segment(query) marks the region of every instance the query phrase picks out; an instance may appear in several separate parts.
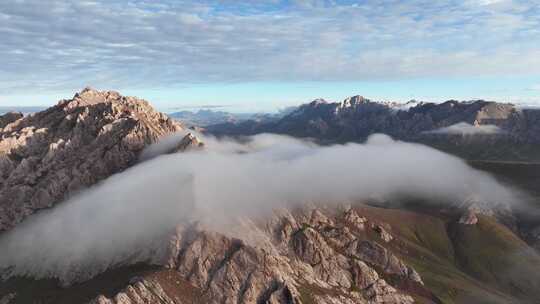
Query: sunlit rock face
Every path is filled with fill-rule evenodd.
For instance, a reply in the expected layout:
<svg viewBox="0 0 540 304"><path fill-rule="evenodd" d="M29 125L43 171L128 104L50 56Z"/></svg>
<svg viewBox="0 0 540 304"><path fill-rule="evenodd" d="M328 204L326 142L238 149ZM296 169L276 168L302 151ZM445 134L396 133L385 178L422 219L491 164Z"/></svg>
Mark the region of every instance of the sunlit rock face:
<svg viewBox="0 0 540 304"><path fill-rule="evenodd" d="M173 151L174 152L184 152L193 149L200 148L204 147L204 143L197 137L191 133L189 133L183 137L181 141L176 145Z"/></svg>
<svg viewBox="0 0 540 304"><path fill-rule="evenodd" d="M352 209L345 211L314 208L308 207L294 211L281 209L263 220L253 221L244 218L233 224L245 228L237 231L234 236L215 232L199 223L194 223L178 226L170 241L169 254L163 265L169 269L172 282L185 282L201 293L201 303L302 303L309 297L319 303L414 303L413 298L405 291L396 289L382 277L396 275L395 281L402 281L422 289L423 283L417 272L381 245L373 241L365 240L361 230L347 228L348 222L344 219L357 211ZM165 280L154 279L138 280L113 297L98 296L93 303L138 303L140 298L150 301L155 298L156 303L183 303L174 300L174 292L167 293L161 285L167 284Z"/></svg>
<svg viewBox="0 0 540 304"><path fill-rule="evenodd" d="M71 100L62 100L55 106L41 112L24 117L16 114L6 114L0 117L0 148L0 231L9 229L37 210L49 207L66 197L134 164L143 148L164 136L184 129L181 124L154 110L146 101L132 97L125 97L116 92L108 91L102 92L87 88L76 94Z"/></svg>

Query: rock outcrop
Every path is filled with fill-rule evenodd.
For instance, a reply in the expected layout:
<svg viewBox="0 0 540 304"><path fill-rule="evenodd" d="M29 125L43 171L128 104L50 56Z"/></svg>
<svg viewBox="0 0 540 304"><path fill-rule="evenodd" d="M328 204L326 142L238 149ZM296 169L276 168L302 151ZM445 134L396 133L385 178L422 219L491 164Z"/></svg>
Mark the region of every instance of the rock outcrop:
<svg viewBox="0 0 540 304"><path fill-rule="evenodd" d="M368 254L358 248L365 242L370 243L362 233L352 232L339 221L343 218L343 213L319 209L298 211L278 210L274 216L258 222L239 220L248 233L259 236L256 241L247 235L242 239L214 231L199 222L179 225L171 239L168 257L162 262L162 269L143 277L136 277L127 282L125 288L110 296L100 295L90 303L99 304L163 303L170 304L195 303L268 303L274 304L330 303L398 303L402 304L415 303L409 292L416 290L401 290L392 284L402 281L424 290L422 281L417 272L383 247ZM313 222L313 218L326 220ZM390 284L386 278L390 278L394 283Z"/></svg>
<svg viewBox="0 0 540 304"><path fill-rule="evenodd" d="M236 226L243 225L249 233L258 238L246 236L242 239L207 229L199 222L179 226L171 239L169 255L162 265L177 276L201 292L201 303L308 303L308 298L317 303L414 303L413 298L408 293L393 286L384 278L387 277L423 288L423 283L418 273L381 245L366 239L360 230L351 231L342 219L357 213L353 208L343 212L309 208L301 211L278 210L273 217L257 223L240 219ZM160 300L155 303L176 303L172 294L162 294L162 288L147 282L129 286L113 298L100 297L96 303L132 303L143 294L148 295L145 301L159 294ZM147 288L155 291L146 292Z"/></svg>
<svg viewBox="0 0 540 304"><path fill-rule="evenodd" d="M130 166L136 162L139 154L144 147L156 141L163 136L183 129L181 124L154 110L146 101L131 97L125 97L113 91L102 92L86 88L69 100L62 100L55 106L43 111L23 117L15 114L5 114L0 121L11 122L0 129L0 232L9 229L37 210L49 207L72 194Z"/></svg>
<svg viewBox="0 0 540 304"><path fill-rule="evenodd" d="M509 203L507 202L487 202L480 199L479 197L473 195L466 198L462 201L455 204L461 215L457 223L465 225L474 225L478 223L478 215L483 215L496 218L497 220L505 225L512 230L516 232L518 231L518 221Z"/></svg>
<svg viewBox="0 0 540 304"><path fill-rule="evenodd" d="M204 143L197 137L191 133L188 133L176 146L173 150L172 153L182 152L195 148L200 148L204 147Z"/></svg>
<svg viewBox="0 0 540 304"><path fill-rule="evenodd" d="M388 232L386 228L382 227L384 226L380 224L375 224L377 225L373 225L373 229L379 236L383 241L388 243L389 242L393 240L393 236Z"/></svg>
<svg viewBox="0 0 540 304"><path fill-rule="evenodd" d="M180 304L185 303L179 299L173 299L168 296L158 281L141 279L129 285L122 291L117 294L112 298L108 298L102 294L95 299L88 304L137 304L141 303L164 304Z"/></svg>
<svg viewBox="0 0 540 304"><path fill-rule="evenodd" d="M0 115L0 130L5 127L9 124L14 122L19 119L23 117L23 114L18 112L9 112L2 115Z"/></svg>
<svg viewBox="0 0 540 304"><path fill-rule="evenodd" d="M411 267L402 262L397 256L381 245L375 242L366 240L356 240L350 244L347 249L347 253L351 255L378 267L386 274L395 275L403 278L423 285L420 275Z"/></svg>

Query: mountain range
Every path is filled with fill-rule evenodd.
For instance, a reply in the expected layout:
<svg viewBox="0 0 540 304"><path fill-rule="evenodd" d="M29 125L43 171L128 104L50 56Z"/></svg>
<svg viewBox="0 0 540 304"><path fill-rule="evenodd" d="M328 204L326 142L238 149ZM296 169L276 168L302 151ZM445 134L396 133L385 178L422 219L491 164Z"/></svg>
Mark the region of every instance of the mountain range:
<svg viewBox="0 0 540 304"><path fill-rule="evenodd" d="M318 99L303 105L280 119L260 122L251 120L239 122L229 122L206 126L206 132L219 136L250 135L260 133L273 133L312 138L323 144L365 141L368 136L375 133L384 133L401 140L423 143L461 156L468 159L484 159L515 161L540 161L539 147L540 143L540 108L521 108L515 105L481 100L462 102L451 100L439 104L413 101L404 104L372 101L361 96L354 96L337 103Z"/></svg>
<svg viewBox="0 0 540 304"><path fill-rule="evenodd" d="M276 114L260 113L233 113L222 111L216 111L208 109L201 109L197 111L184 111L169 113L168 116L178 120L188 126L204 127L210 125L225 123L238 123L249 120L259 122L275 120L283 116L282 112Z"/></svg>
<svg viewBox="0 0 540 304"><path fill-rule="evenodd" d="M217 139L190 129L185 124L153 109L147 101L113 92L86 88L71 98L34 114L8 113L0 116L0 248L0 303L125 303L299 303L536 303L540 296L540 171L534 153L540 143L540 111L487 101L395 104L374 102L357 95L337 104L315 99L280 118L226 122L205 127L206 134L218 135ZM180 222L162 235L149 234L151 241L143 247L136 247L146 234L134 227L152 227L170 219L151 217L169 198L165 185L183 189L174 174L174 161L202 172L206 157L216 156L223 166L215 169L245 182L224 189L216 182L202 192L175 191L171 201L217 199L211 193L256 193L247 200L262 200L263 186L270 188L287 177L277 170L257 189L246 189L255 176L236 177L235 166L248 166L240 162L228 167L219 153L227 149L230 160L252 154L274 164L289 164L282 169L304 161L297 151L307 151L307 157L326 147L350 147L351 143L368 141L357 150L376 148L383 154L390 139L370 135L383 132L400 141L414 142L408 151L428 153L475 174L483 184L509 186L526 203L498 206L474 197L450 203L442 197L405 194L347 201L307 201L297 205L276 207L269 213L242 215L221 229L184 209ZM98 256L76 257L94 266L88 269L67 262L50 252L76 252L83 239L92 239L92 228L111 224L95 220L102 214L114 214L112 229L99 232L96 246L107 245L88 252L106 255L115 245L111 236L137 230L141 235L121 246L134 246L133 252L103 266ZM80 239L56 240L49 235L73 221ZM418 158L414 170L393 169L400 180L412 179L426 159ZM123 186L149 200L140 205L136 196L125 202L119 192ZM333 165L351 166L359 161L354 153L349 158L324 160ZM291 135L273 146L274 137L248 137L262 132ZM455 168L447 166L446 171L432 172L444 182ZM191 177L190 182L203 185L215 175ZM427 148L425 144L469 159L467 163L456 157ZM73 215L77 206L85 210L79 218L62 218L62 214ZM335 175L336 185L352 183L346 176ZM164 184L159 190L142 189L147 183ZM205 213L213 216L230 210L226 207ZM222 136L238 136L237 140L223 143ZM90 221L89 231L76 224ZM43 244L42 238L54 240L54 245ZM392 186L377 180L371 185ZM170 166L153 167L165 160ZM474 182L458 189L475 188ZM18 248L33 248L34 252L24 252ZM282 150L285 144L291 145L291 150ZM35 269L46 269L37 275ZM310 182L321 178L313 175Z"/></svg>
<svg viewBox="0 0 540 304"><path fill-rule="evenodd" d="M0 115L5 114L11 112L27 114L33 113L45 110L46 108L47 107L33 106L0 106Z"/></svg>

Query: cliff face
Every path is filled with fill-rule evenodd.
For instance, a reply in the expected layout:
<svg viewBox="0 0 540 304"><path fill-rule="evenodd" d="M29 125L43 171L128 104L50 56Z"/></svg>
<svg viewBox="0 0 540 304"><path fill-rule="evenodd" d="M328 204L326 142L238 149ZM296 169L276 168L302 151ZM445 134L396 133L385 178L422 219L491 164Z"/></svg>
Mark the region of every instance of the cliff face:
<svg viewBox="0 0 540 304"><path fill-rule="evenodd" d="M86 88L69 100L64 100L47 110L24 117L3 116L0 120L4 126L0 130L0 231L7 230L37 210L49 207L72 194L130 166L135 163L142 149L165 135L182 130L181 124L154 110L146 101L131 97L124 97L115 92L101 92Z"/></svg>

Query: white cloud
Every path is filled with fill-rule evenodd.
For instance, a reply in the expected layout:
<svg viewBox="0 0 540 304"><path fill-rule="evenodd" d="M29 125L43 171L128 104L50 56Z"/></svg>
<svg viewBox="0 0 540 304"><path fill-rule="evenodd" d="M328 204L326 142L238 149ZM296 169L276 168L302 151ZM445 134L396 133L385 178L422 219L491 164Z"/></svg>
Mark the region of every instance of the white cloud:
<svg viewBox="0 0 540 304"><path fill-rule="evenodd" d="M426 133L437 134L465 135L488 134L498 134L503 132L498 126L492 125L472 125L465 122L461 122L447 127L440 128L436 130L426 132Z"/></svg>
<svg viewBox="0 0 540 304"><path fill-rule="evenodd" d="M148 1L103 1L69 2L57 0L30 0L23 2L0 1L0 64L0 90L5 93L18 93L41 88L45 90L75 90L87 85L110 88L131 88L173 86L182 83L211 83L215 82L340 80L405 79L413 77L500 75L520 75L540 73L540 48L536 42L540 40L540 17L538 1L501 1L495 5L476 5L460 4L453 1L431 1L419 0L390 4L372 0L353 6L335 1L297 1L293 4L277 0L239 2L235 1L175 1L155 3Z"/></svg>
<svg viewBox="0 0 540 304"><path fill-rule="evenodd" d="M489 5L510 1L508 0L472 0L471 3L481 5Z"/></svg>
<svg viewBox="0 0 540 304"><path fill-rule="evenodd" d="M201 24L204 22L198 15L194 14L188 14L180 13L178 16L180 21L185 24L190 25L196 25Z"/></svg>
<svg viewBox="0 0 540 304"><path fill-rule="evenodd" d="M487 204L519 204L514 193L486 174L471 168L461 159L422 145L394 141L385 135L374 135L364 144L352 144L320 147L297 139L272 135L259 135L244 143L221 141L205 138L205 151L160 156L109 178L95 187L53 208L33 216L0 237L0 273L40 277L57 277L66 282L88 279L112 266L151 260L159 264L168 243L166 237L177 224L193 220L200 221L223 233L230 233L234 228L230 220L238 217L265 216L275 208L296 206L307 203L335 204L362 201L374 197L392 200L400 195L415 196L436 202L461 203L472 196ZM150 153L159 152L155 147Z"/></svg>

